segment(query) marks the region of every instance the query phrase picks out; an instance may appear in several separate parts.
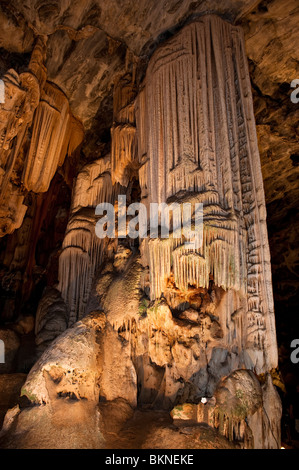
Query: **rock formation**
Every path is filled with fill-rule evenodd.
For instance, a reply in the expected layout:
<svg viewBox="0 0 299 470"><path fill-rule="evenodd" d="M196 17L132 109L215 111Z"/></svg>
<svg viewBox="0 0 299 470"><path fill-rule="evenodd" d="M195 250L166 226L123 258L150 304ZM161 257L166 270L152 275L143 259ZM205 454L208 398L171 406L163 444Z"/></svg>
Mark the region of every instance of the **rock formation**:
<svg viewBox="0 0 299 470"><path fill-rule="evenodd" d="M23 203L27 191L38 193L46 192L58 166L62 165L67 154L72 155L83 139L83 130L79 128L69 109L68 100L58 88L46 80L47 72L44 63L46 51L46 46L44 38L39 38L34 48L28 67L28 71L18 74L15 70L11 69L4 75L3 80L5 87L5 102L0 104L1 120L0 155L1 175L0 189L1 235L11 233L22 224L27 208ZM28 140L30 144L28 150Z"/></svg>
<svg viewBox="0 0 299 470"><path fill-rule="evenodd" d="M264 120L264 108L259 103L258 86L268 89L257 72L253 97L250 70L244 38L255 32L251 2L242 2L242 7L229 7L234 20L239 17L241 25L221 13L221 7L204 9L194 5L197 15L188 14L185 3L175 5L162 22L155 8L156 23L140 29L133 42L125 15L118 39L109 28L108 10L75 5L71 13L69 4L38 5L36 19L29 0L25 10L16 2L35 37L35 42L27 32L22 41L29 53L26 67L5 68L4 81L7 99L0 106L0 228L4 246L2 286L15 295L4 303L3 318L11 323L19 291L28 302L15 322L1 329L1 336L14 339L6 373L23 371L20 357L28 337L35 343L35 361L21 389L22 400L6 414L0 439L3 448L111 448L115 446L147 448L179 448L183 445L204 448L280 448L282 404L273 378L278 376L278 358L264 187L254 111ZM115 237L98 238L96 228L104 214L96 208L103 203L114 208ZM196 233L198 244L190 243L189 236L197 228L194 204L202 206L202 237ZM86 57L85 70L92 70L93 80L75 69L88 49L96 60ZM171 13L179 20L168 36L158 34ZM270 149L268 130L261 124L257 129L265 147ZM165 238L163 212L170 215L170 234ZM133 226L149 230L134 238L127 233ZM177 236L176 225L184 221L190 228ZM151 232L155 208L159 208L156 231ZM121 221L122 200L129 211L125 222ZM142 203L146 222L135 216ZM152 38L155 31L156 41L146 43L148 34ZM74 62L69 61L76 49L78 55ZM149 426L141 432L143 419ZM252 58L259 55L252 45ZM143 2L138 11L148 11ZM17 35L14 47L21 48ZM85 134L84 151L79 153ZM114 0L109 5L117 10ZM188 216L182 211L188 206Z"/></svg>

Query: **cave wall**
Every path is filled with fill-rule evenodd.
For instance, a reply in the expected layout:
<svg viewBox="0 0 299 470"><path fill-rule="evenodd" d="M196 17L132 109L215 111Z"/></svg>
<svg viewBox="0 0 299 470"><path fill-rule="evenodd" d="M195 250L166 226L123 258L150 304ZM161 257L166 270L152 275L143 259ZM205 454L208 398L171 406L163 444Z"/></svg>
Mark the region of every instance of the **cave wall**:
<svg viewBox="0 0 299 470"><path fill-rule="evenodd" d="M298 250L296 240L298 232L298 218L297 214L298 200L298 104L291 101L291 93L295 90L289 86L298 74L297 63L294 53L294 41L297 29L298 9L295 3L288 1L282 2L275 1L271 2L263 2L246 17L242 19L241 23L244 30L252 87L254 107L267 208L267 223L271 256L272 276L275 310L279 348L280 367L288 390L292 393L296 384L297 368L290 360L291 349L290 345L298 330L298 317L295 313L298 305Z"/></svg>

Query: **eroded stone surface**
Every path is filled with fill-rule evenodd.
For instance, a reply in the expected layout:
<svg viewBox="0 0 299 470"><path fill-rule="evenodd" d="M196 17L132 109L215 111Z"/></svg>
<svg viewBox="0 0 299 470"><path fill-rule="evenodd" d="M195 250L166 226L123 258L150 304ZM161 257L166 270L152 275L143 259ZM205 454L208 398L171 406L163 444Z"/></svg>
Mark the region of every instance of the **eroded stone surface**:
<svg viewBox="0 0 299 470"><path fill-rule="evenodd" d="M42 355L30 372L22 389L22 395L28 396L28 399L37 404L48 404L61 396L82 399L86 399L93 402L98 400L98 382L99 372L97 366L97 357L98 351L97 336L98 332L103 328L105 321L100 313L96 313L75 324L72 328L67 330L55 340L51 345Z"/></svg>
<svg viewBox="0 0 299 470"><path fill-rule="evenodd" d="M68 325L68 313L67 308L61 297L60 293L57 289L49 287L45 289L36 314L36 319L35 332L36 344L40 353L44 351L54 339L66 330Z"/></svg>
<svg viewBox="0 0 299 470"><path fill-rule="evenodd" d="M84 449L88 448L95 449L104 447L104 439L99 427L99 414L89 402L76 401L62 401L62 403L58 402L51 407L47 406L30 407L15 415L8 429L0 438L0 444L2 448L23 449L57 449Z"/></svg>
<svg viewBox="0 0 299 470"><path fill-rule="evenodd" d="M20 396L21 388L24 383L26 378L26 374L11 374L1 373L0 376L0 430L3 423L4 417L8 409L16 406L19 401Z"/></svg>

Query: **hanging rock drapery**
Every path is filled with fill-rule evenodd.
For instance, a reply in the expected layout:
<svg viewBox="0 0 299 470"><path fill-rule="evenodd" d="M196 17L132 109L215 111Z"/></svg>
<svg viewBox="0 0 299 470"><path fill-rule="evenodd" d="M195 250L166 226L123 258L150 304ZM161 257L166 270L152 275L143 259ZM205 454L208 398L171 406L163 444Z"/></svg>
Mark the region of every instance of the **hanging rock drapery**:
<svg viewBox="0 0 299 470"><path fill-rule="evenodd" d="M247 297L247 342L248 352L253 362L257 361L256 353L251 350L267 351L267 365L274 368L277 364L277 356L269 248L268 244L263 184L252 103L251 87L241 28L233 26L214 15L207 15L191 23L155 51L150 61L142 89L137 99L136 114L140 182L143 201L147 206L150 202L165 203L185 201L196 199L204 204L203 241L202 249L187 257L182 248L173 245L173 240L163 241L144 240L143 246L150 267L151 299L160 296L168 276L173 272L178 286L186 288L190 285L207 287L209 273L213 276L215 283L225 289L234 289Z"/></svg>
<svg viewBox="0 0 299 470"><path fill-rule="evenodd" d="M95 206L102 202L108 202L113 204L117 195L118 185L113 186L111 180L110 154L85 166L78 175L73 190L71 213L67 228L59 261L59 284L58 288L69 309L69 324L71 325L76 321L84 316L84 314L95 273L102 263L105 254L106 240L98 238L95 233L96 218L95 213Z"/></svg>
<svg viewBox="0 0 299 470"><path fill-rule="evenodd" d="M137 169L136 161L136 143L135 110L134 100L136 96L136 87L133 82L131 75L127 74L119 80L114 89L113 102L114 120L114 124L111 130L111 175L113 184L118 183L126 187L130 179L130 169L134 171L134 165Z"/></svg>
<svg viewBox="0 0 299 470"><path fill-rule="evenodd" d="M71 132L71 118L68 101L65 95L53 84L46 82L41 98L41 101L36 111L32 133L31 143L24 171L24 184L27 189L36 192L43 192L47 191L58 166L63 164Z"/></svg>
<svg viewBox="0 0 299 470"><path fill-rule="evenodd" d="M46 56L46 38L38 37L31 55L27 70L19 74L13 69L9 69L2 78L4 84L5 96L4 104L0 102L0 237L9 234L21 226L28 206L23 204L25 196L29 190L38 193L47 191L58 166L62 166L67 155L72 156L80 146L84 136L82 124L70 113L68 100L62 91L55 85L47 81L47 71L44 63Z"/></svg>

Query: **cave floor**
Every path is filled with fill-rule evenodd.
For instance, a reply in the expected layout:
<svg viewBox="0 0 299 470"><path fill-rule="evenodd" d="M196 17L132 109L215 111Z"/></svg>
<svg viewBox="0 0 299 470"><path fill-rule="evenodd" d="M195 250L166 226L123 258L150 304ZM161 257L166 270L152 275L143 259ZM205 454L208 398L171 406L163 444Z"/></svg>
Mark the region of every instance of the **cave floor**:
<svg viewBox="0 0 299 470"><path fill-rule="evenodd" d="M239 448L239 446L230 442L210 427L192 422L187 422L179 425L174 423L170 415L167 411L155 410L137 409L134 413L120 428L108 429L104 432L107 449L201 449L208 449Z"/></svg>

